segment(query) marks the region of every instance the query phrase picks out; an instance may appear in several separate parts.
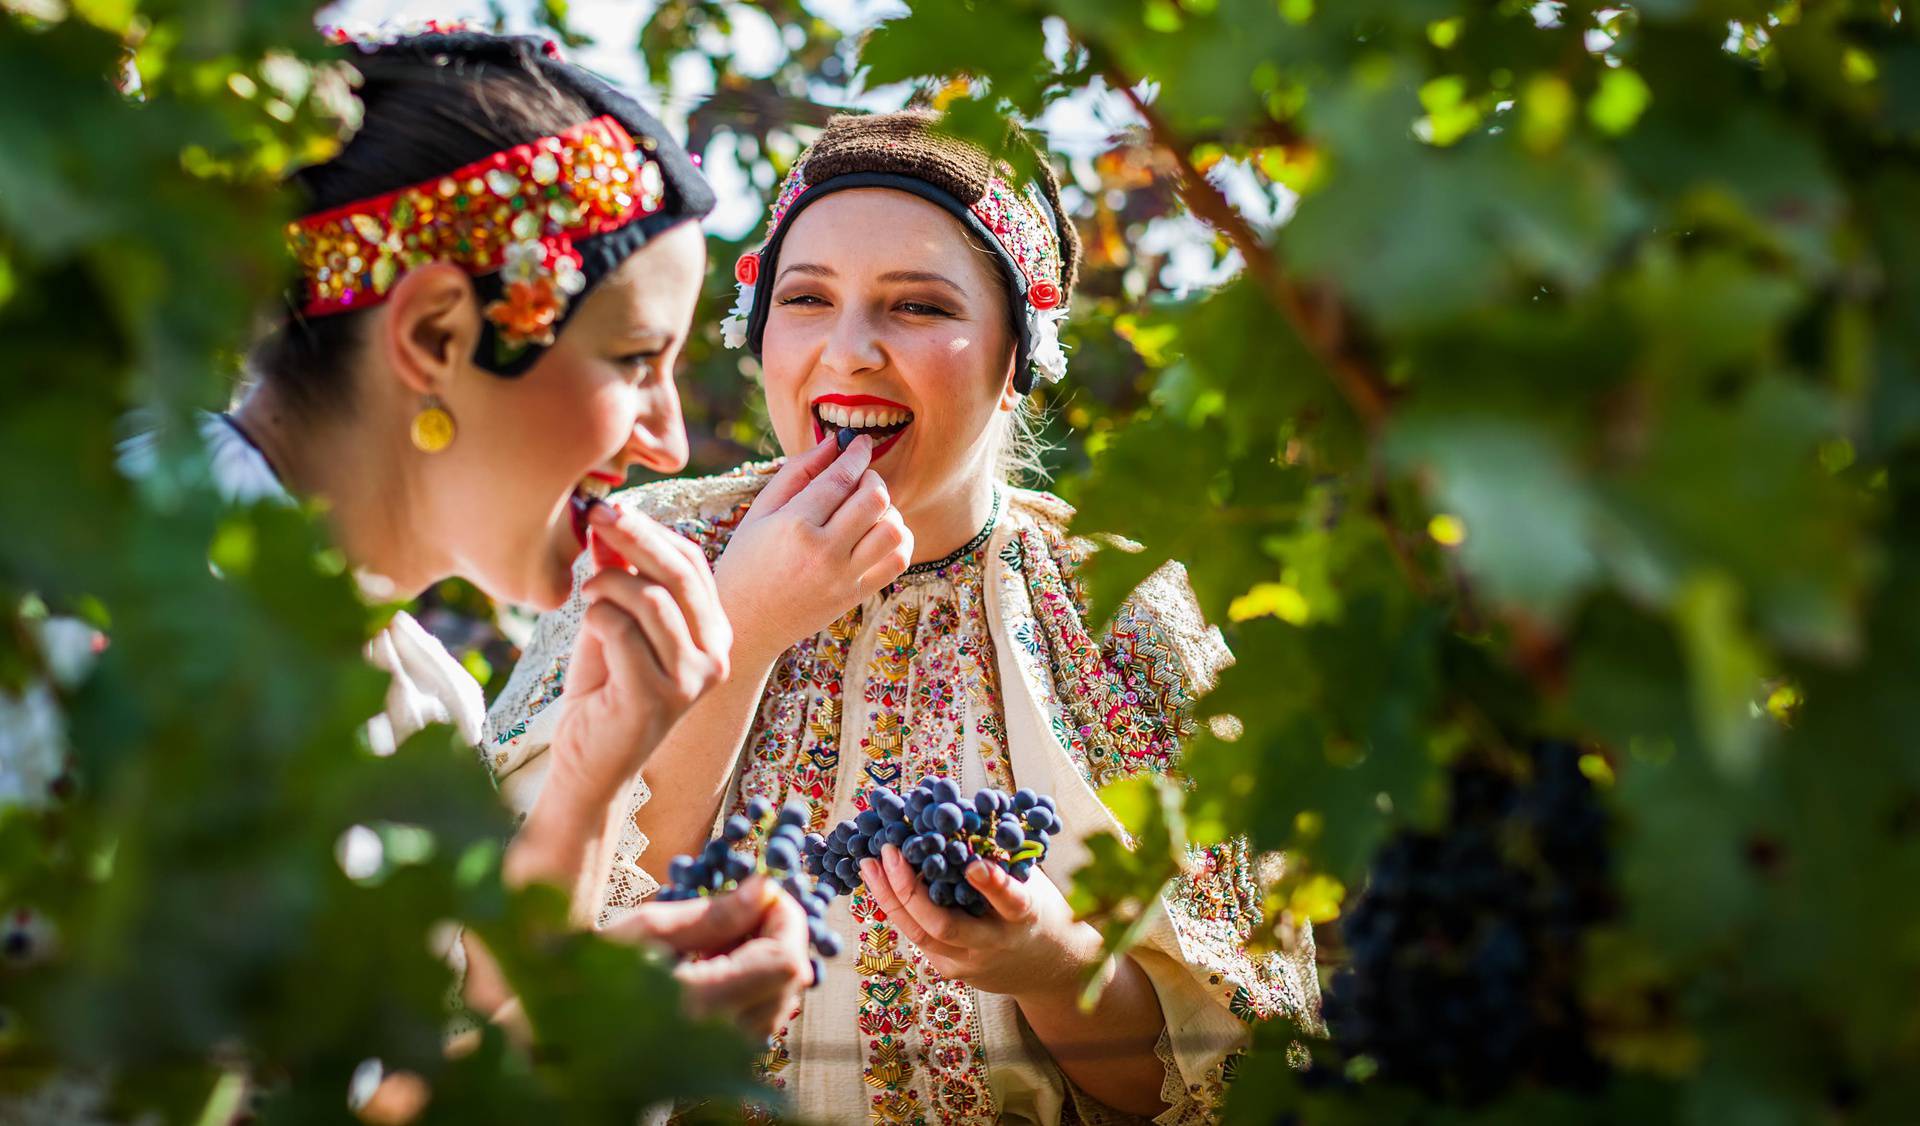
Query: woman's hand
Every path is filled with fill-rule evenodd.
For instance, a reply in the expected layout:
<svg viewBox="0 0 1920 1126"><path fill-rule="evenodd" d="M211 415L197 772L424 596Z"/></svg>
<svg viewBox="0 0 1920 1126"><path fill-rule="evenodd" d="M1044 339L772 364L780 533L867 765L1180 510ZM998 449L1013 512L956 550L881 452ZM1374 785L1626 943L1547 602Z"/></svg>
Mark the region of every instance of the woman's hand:
<svg viewBox="0 0 1920 1126"><path fill-rule="evenodd" d="M549 751L554 760L544 788L568 786L604 807L639 769L672 726L698 698L728 677L733 634L705 559L692 543L640 514L623 512L603 503L594 505L588 516L596 573L581 588L588 607L567 673L566 705Z"/></svg>
<svg viewBox="0 0 1920 1126"><path fill-rule="evenodd" d="M916 944L943 977L964 982L984 992L1008 995L1018 1000L1056 1002L1078 995L1084 974L1102 959L1099 932L1078 921L1058 889L1038 867L1023 884L997 866L978 859L969 864L964 875L990 906L989 914L977 918L933 904L923 883L894 845L884 847L881 861L861 861L862 878L895 928Z"/></svg>
<svg viewBox="0 0 1920 1126"><path fill-rule="evenodd" d="M542 880L575 890L577 913L585 909L579 899L612 803L696 699L729 676L733 636L705 559L690 542L645 517L595 503L588 516L596 572L581 588L588 606L567 671L566 704L547 752L551 765L535 803L507 855L504 872L512 885Z"/></svg>
<svg viewBox="0 0 1920 1126"><path fill-rule="evenodd" d="M873 440L862 434L840 452L831 436L810 451L790 459L763 489L714 566L724 610L736 627L741 661L770 662L788 647L820 631L906 570L912 556L913 540L878 473L869 468Z"/></svg>
<svg viewBox="0 0 1920 1126"><path fill-rule="evenodd" d="M686 957L674 972L683 987L683 1003L691 1016L720 1015L751 1036L770 1036L794 1008L802 992L813 983L806 916L795 901L763 876L754 876L733 892L694 900L645 903L603 934L613 939L658 943Z"/></svg>

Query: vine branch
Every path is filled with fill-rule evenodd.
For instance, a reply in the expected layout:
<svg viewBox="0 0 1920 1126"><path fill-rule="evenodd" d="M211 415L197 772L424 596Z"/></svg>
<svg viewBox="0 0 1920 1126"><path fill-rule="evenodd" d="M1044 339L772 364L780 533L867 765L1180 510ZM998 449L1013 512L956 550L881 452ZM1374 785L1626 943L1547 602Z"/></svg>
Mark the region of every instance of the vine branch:
<svg viewBox="0 0 1920 1126"><path fill-rule="evenodd" d="M1180 196L1194 215L1221 232L1240 251L1250 274L1307 346L1320 359L1337 390L1370 430L1378 426L1387 416L1391 393L1379 376L1341 346L1340 317L1326 315L1282 269L1277 256L1217 187L1193 165L1186 145L1154 107L1138 94L1134 83L1110 61L1100 68L1107 81L1121 92L1144 121L1154 145L1167 152L1177 168Z"/></svg>

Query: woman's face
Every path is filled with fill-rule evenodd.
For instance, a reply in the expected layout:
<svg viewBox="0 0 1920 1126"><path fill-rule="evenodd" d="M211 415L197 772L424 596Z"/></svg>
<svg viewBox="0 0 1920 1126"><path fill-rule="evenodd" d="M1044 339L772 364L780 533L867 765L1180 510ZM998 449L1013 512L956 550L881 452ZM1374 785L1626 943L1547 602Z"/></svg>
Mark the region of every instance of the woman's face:
<svg viewBox="0 0 1920 1126"><path fill-rule="evenodd" d="M583 483L620 484L634 462L667 474L685 467L687 440L672 372L693 316L705 265L705 244L698 224L686 223L671 230L635 254L593 289L545 355L518 379L499 378L473 367L442 395L459 428L452 447L424 459L434 478L425 484L435 514L427 524L439 534L453 572L467 578L494 599L546 609L560 606L571 593L571 567L582 548L572 498Z"/></svg>
<svg viewBox="0 0 1920 1126"><path fill-rule="evenodd" d="M873 464L908 523L991 482L999 430L996 420L1017 401L1010 390L1013 344L1004 292L993 261L970 244L959 221L939 206L902 191L863 188L840 191L805 209L789 226L777 260L763 350L768 409L780 444L789 455L808 449L846 424L872 434L876 443Z"/></svg>

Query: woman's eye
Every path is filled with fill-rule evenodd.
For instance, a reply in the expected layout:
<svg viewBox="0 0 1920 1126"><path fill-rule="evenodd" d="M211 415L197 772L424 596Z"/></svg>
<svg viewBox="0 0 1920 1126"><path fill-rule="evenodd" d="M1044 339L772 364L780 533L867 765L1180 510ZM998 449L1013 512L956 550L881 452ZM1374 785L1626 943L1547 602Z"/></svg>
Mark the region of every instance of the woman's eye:
<svg viewBox="0 0 1920 1126"><path fill-rule="evenodd" d="M619 357L616 362L621 366L633 370L651 368L660 357L662 353L657 351L638 352Z"/></svg>
<svg viewBox="0 0 1920 1126"><path fill-rule="evenodd" d="M824 301L816 295L810 294L798 294L779 299L776 303L782 306L799 305L823 305Z"/></svg>
<svg viewBox="0 0 1920 1126"><path fill-rule="evenodd" d="M948 317L953 315L948 309L922 302L903 302L898 307L903 311L913 315Z"/></svg>

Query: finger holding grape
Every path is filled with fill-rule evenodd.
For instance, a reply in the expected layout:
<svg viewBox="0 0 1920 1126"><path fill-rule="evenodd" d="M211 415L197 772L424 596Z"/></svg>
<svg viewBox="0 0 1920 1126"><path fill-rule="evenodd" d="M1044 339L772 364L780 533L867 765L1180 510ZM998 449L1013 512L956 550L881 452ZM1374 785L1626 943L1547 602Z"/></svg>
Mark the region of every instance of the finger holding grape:
<svg viewBox="0 0 1920 1126"><path fill-rule="evenodd" d="M870 469L872 440L862 435L843 449L831 438L788 461L760 493L713 567L722 603L738 629L737 650L744 664L768 663L789 646L823 628L907 569L914 541L879 474ZM805 575L808 581L795 583L795 575Z"/></svg>

